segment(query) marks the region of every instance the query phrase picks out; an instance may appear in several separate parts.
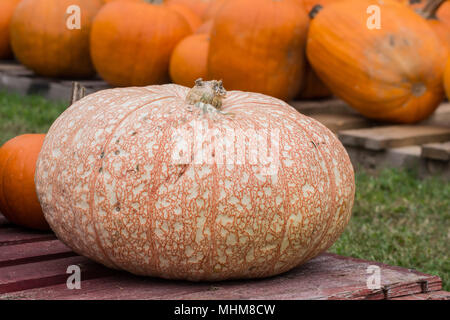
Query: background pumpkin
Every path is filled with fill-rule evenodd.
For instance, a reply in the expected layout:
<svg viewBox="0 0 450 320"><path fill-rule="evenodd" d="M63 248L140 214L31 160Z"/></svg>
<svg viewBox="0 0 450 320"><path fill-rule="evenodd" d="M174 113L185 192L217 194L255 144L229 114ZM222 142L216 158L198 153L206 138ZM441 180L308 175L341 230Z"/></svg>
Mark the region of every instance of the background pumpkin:
<svg viewBox="0 0 450 320"><path fill-rule="evenodd" d="M307 55L315 71L331 91L367 117L387 121L406 123L417 122L429 116L437 107L443 99L442 77L446 56L445 49L425 20L402 4L387 0L382 3L376 2L381 8L383 25L381 29L369 30L366 25L367 21L366 8L375 1L362 0L358 1L344 1L329 5L320 10L310 24L307 47ZM340 24L334 22L339 17Z"/></svg>
<svg viewBox="0 0 450 320"><path fill-rule="evenodd" d="M2 0L0 3L0 59L6 59L12 57L12 53L10 45L9 35L10 29L10 23L14 10L16 6L20 0Z"/></svg>
<svg viewBox="0 0 450 320"><path fill-rule="evenodd" d="M177 43L191 32L189 25L182 16L167 6L150 4L143 1L134 2L124 1L116 1L103 6L94 21L91 34L91 56L96 69L103 79L115 86L138 86L152 84L165 83L169 82L169 66L170 56Z"/></svg>
<svg viewBox="0 0 450 320"><path fill-rule="evenodd" d="M450 55L450 21L446 22L445 20L441 20L438 16L438 14L446 1L444 0L428 0L422 8L416 10L420 15L427 19L429 24L432 28L443 44L446 48Z"/></svg>
<svg viewBox="0 0 450 320"><path fill-rule="evenodd" d="M250 92L227 92L225 98L218 82L201 83L191 93L188 88L172 84L139 88L117 88L94 93L75 103L54 122L48 133L38 160L36 172L36 189L47 220L58 237L77 252L110 267L128 270L132 273L173 279L206 280L265 277L286 271L327 249L341 233L350 218L355 188L353 169L347 153L335 135L316 121L305 116L278 99ZM195 159L183 165L172 157L178 149L176 131L182 135L199 121L210 129L217 129L233 147L243 147L229 133L262 130L261 137L271 134L273 154L280 157L273 164L277 171L264 173L261 162L237 164L232 162L222 165L219 153L215 154L216 164ZM221 113L210 104L217 105L222 100ZM276 136L272 130L280 130Z"/></svg>
<svg viewBox="0 0 450 320"><path fill-rule="evenodd" d="M180 42L175 48L172 54L170 64L170 75L173 82L185 86L189 86L195 83L195 80L200 78L205 79L207 78L207 59L209 47L209 34L195 34L187 37Z"/></svg>
<svg viewBox="0 0 450 320"><path fill-rule="evenodd" d="M208 59L208 78L213 79L223 79L224 85L231 89L259 92L285 100L290 100L300 93L303 82L305 63L305 47L308 19L302 7L294 0L283 0L279 1L265 0L237 0L226 2L216 16L211 33L210 47Z"/></svg>
<svg viewBox="0 0 450 320"><path fill-rule="evenodd" d="M5 143L0 149L0 212L11 222L18 225L34 229L47 230L49 227L45 219L36 195L34 179L37 158L44 140L45 134L26 134L14 138Z"/></svg>
<svg viewBox="0 0 450 320"><path fill-rule="evenodd" d="M94 71L89 54L89 37L92 20L102 4L100 0L22 0L16 9L11 22L11 45L17 59L24 65L40 75L55 77L71 77L75 78L92 76ZM70 15L65 12L70 5L78 5L81 9L81 22L80 29L68 30L66 23Z"/></svg>
<svg viewBox="0 0 450 320"><path fill-rule="evenodd" d="M202 17L207 8L211 2L216 1L214 0L166 0L167 3L172 4L176 4L184 6L190 9L191 10L200 17Z"/></svg>

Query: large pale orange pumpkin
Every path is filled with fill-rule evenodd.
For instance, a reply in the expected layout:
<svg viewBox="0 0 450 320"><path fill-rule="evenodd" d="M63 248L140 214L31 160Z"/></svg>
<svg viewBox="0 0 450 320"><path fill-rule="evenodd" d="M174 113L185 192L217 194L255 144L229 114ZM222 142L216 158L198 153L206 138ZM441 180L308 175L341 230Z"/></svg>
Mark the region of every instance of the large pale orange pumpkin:
<svg viewBox="0 0 450 320"><path fill-rule="evenodd" d="M308 18L303 9L296 0L237 0L225 2L216 15L211 33L210 48L208 58L208 76L212 79L223 79L224 85L231 89L258 92L285 100L292 100L299 92L303 84L305 61L304 53L308 23Z"/></svg>
<svg viewBox="0 0 450 320"><path fill-rule="evenodd" d="M332 92L367 117L387 121L403 123L412 123L425 119L437 108L444 96L442 83L443 71L446 59L446 51L427 22L407 6L388 0L382 2L366 0L344 1L331 4L320 10L312 20L310 26L307 45L307 57L318 75ZM382 13L381 29L368 29L367 24L367 7L373 4L379 5Z"/></svg>
<svg viewBox="0 0 450 320"><path fill-rule="evenodd" d="M11 45L16 58L27 67L41 75L55 77L70 77L74 78L92 76L94 72L89 53L89 37L92 20L102 4L100 0L22 0L16 9L11 22ZM77 28L77 17L80 17L80 23ZM70 9L76 7L81 10ZM69 24L72 29L68 29Z"/></svg>
<svg viewBox="0 0 450 320"><path fill-rule="evenodd" d="M102 78L114 86L138 86L165 83L169 81L169 63L171 54L177 43L192 32L186 20L177 12L168 6L149 3L145 1L114 1L103 6L94 21L91 34L91 56L96 69Z"/></svg>
<svg viewBox="0 0 450 320"><path fill-rule="evenodd" d="M35 189L34 178L37 158L45 138L45 134L25 134L14 138L5 143L0 149L0 212L11 222L18 225L34 229L47 230L49 227L45 219L38 200Z"/></svg>
<svg viewBox="0 0 450 320"><path fill-rule="evenodd" d="M10 29L10 22L15 8L20 0L2 0L0 3L0 59L4 59L11 58L12 54L9 37Z"/></svg>
<svg viewBox="0 0 450 320"><path fill-rule="evenodd" d="M225 92L220 83L198 81L193 90L174 84L144 87L118 88L98 92L81 99L64 112L54 123L48 133L38 160L36 172L36 188L46 219L59 238L77 252L109 267L127 270L136 274L174 279L207 280L266 277L287 271L326 250L339 236L350 218L355 189L353 169L347 153L335 135L317 121L302 115L282 101L265 95L238 91Z"/></svg>
<svg viewBox="0 0 450 320"><path fill-rule="evenodd" d="M199 78L207 79L207 59L209 47L209 34L195 34L187 37L180 42L174 50L171 57L170 66L170 75L173 82L184 86L188 86L196 81Z"/></svg>

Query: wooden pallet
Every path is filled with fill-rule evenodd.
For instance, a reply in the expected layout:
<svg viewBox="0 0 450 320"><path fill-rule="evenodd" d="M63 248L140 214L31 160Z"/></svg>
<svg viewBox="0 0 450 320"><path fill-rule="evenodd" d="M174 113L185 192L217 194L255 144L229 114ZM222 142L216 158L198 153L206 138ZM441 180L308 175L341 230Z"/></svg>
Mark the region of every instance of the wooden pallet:
<svg viewBox="0 0 450 320"><path fill-rule="evenodd" d="M275 299L279 300L314 299L450 299L450 293L442 291L441 280L438 276L424 274L414 270L390 266L383 264L326 253L282 275L262 280L230 281L214 283L194 283L183 281L173 281L144 277L140 277L106 268L74 253L51 233L27 231L11 225L0 214L0 300L7 299L173 299L181 300L207 299ZM381 289L367 289L367 268L370 264L379 266L381 275ZM81 267L81 289L68 289L66 283L69 276L67 269L71 264Z"/></svg>
<svg viewBox="0 0 450 320"><path fill-rule="evenodd" d="M430 118L418 124L412 125L389 125L368 120L355 112L342 101L335 99L311 102L296 101L291 104L302 113L314 118L336 133L346 148L355 166L370 169L377 169L385 167L396 167L419 168L419 172L422 176L433 175L439 175L445 179L450 180L450 103L446 102L441 105Z"/></svg>
<svg viewBox="0 0 450 320"><path fill-rule="evenodd" d="M355 166L370 169L377 169L385 167L398 167L419 168L419 172L422 176L438 175L450 181L450 103L443 103L430 118L416 125L389 125L371 121L363 117L354 111L343 101L336 99L327 99L315 101L295 101L290 103L300 112L316 119L337 134L346 148ZM72 80L58 80L39 77L29 70L13 61L0 61L0 89L26 94L40 94L52 100L60 100L68 102L71 98ZM110 87L98 78L77 80L85 87L87 94Z"/></svg>

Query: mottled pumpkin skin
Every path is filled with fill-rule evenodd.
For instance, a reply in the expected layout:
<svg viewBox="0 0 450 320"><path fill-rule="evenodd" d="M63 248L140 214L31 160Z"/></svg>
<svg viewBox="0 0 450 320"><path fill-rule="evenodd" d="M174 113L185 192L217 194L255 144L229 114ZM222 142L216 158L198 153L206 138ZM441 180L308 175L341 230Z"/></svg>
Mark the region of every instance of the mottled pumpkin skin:
<svg viewBox="0 0 450 320"><path fill-rule="evenodd" d="M140 86L165 83L169 82L169 64L171 54L177 43L192 32L191 28L184 17L174 10L164 5L156 5L141 1L114 1L103 6L94 21L91 34L91 56L96 69L102 78L113 86Z"/></svg>
<svg viewBox="0 0 450 320"><path fill-rule="evenodd" d="M9 37L10 29L9 25L15 8L17 4L18 4L20 0L2 0L0 3L0 59L4 59L11 58L12 54Z"/></svg>
<svg viewBox="0 0 450 320"><path fill-rule="evenodd" d="M174 50L171 57L170 66L170 75L173 82L184 86L188 86L193 84L195 80L200 78L205 79L207 78L207 59L209 47L209 34L195 34L187 37L180 42Z"/></svg>
<svg viewBox="0 0 450 320"><path fill-rule="evenodd" d="M210 48L208 58L208 74L210 79L222 79L225 87L231 90L242 90L263 93L289 102L300 93L304 80L305 56L305 48L308 19L302 7L294 0L282 0L278 1L268 0L240 0L225 2L216 15L211 33Z"/></svg>
<svg viewBox="0 0 450 320"><path fill-rule="evenodd" d="M35 189L34 178L37 158L45 138L45 134L25 134L14 138L5 143L0 149L0 212L11 222L18 225L34 229L45 230L50 229L45 219L38 200Z"/></svg>
<svg viewBox="0 0 450 320"><path fill-rule="evenodd" d="M223 101L222 113L202 112L197 107L185 104L188 88L169 83L170 85L111 89L92 94L75 103L58 118L49 130L37 164L36 189L47 220L59 238L77 252L112 268L123 269L136 274L174 279L207 280L266 277L287 271L326 250L340 235L350 218L355 189L353 168L345 150L335 135L317 121L302 115L282 101L261 94L230 91ZM236 130L255 129L279 130L279 160L276 173L262 176L259 164L225 164L194 162L182 166L171 160L176 148L171 133L191 122L200 121L211 128ZM239 147L230 136L225 135L226 143Z"/></svg>
<svg viewBox="0 0 450 320"><path fill-rule="evenodd" d="M90 59L89 50L89 37L92 21L102 4L101 0L23 0L18 4L11 21L11 45L16 58L23 64L38 74L51 77L70 77L75 78L92 76L95 72ZM69 30L66 23L71 15L66 13L67 8L72 5L78 5L81 10L81 20L80 29Z"/></svg>
<svg viewBox="0 0 450 320"><path fill-rule="evenodd" d="M443 70L446 59L446 51L426 21L412 10L402 4L387 0L382 3L368 0L344 1L331 4L321 10L311 22L307 42L307 53L308 59L319 77L332 92L367 117L379 120L402 123L413 123L425 119L438 107L444 96L442 81ZM382 13L381 28L370 30L367 26L367 7L372 4L379 5ZM339 23L334 22L339 17Z"/></svg>

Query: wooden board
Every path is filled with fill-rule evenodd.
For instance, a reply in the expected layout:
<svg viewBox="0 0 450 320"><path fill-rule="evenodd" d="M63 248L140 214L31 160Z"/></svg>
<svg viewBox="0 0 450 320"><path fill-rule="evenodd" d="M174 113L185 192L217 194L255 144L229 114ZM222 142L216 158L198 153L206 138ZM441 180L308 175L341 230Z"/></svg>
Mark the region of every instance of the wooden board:
<svg viewBox="0 0 450 320"><path fill-rule="evenodd" d="M50 233L33 232L15 227L8 226L0 229L0 238L3 244L0 248L0 299L175 299L179 300L204 299L388 299L413 295L418 295L419 300L421 294L439 291L439 298L446 297L446 293L441 291L441 281L439 277L403 268L389 266L381 263L373 262L326 253L284 274L266 279L209 283L196 283L135 276L128 273L109 269L83 257L77 255L58 240ZM67 269L71 264L81 267L81 290L68 290L66 283L69 276ZM381 287L377 289L367 289L367 268L374 265L380 267Z"/></svg>
<svg viewBox="0 0 450 320"><path fill-rule="evenodd" d="M321 113L309 115L318 121L335 133L339 132L343 130L355 129L364 128L371 126L371 122L365 118L359 115L355 114L343 114Z"/></svg>
<svg viewBox="0 0 450 320"><path fill-rule="evenodd" d="M450 140L450 128L444 127L425 125L394 125L392 126L385 126L351 130L346 130L339 132L339 137L343 144L347 146L362 147L371 150L384 150L388 148L392 148L413 145L419 145L434 142L441 142Z"/></svg>
<svg viewBox="0 0 450 320"><path fill-rule="evenodd" d="M450 161L450 141L446 141L448 142L441 143L437 143L427 144L422 146L422 157L430 159L445 161Z"/></svg>

